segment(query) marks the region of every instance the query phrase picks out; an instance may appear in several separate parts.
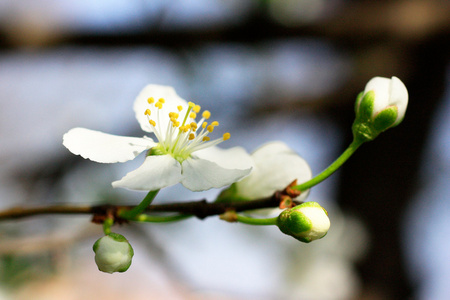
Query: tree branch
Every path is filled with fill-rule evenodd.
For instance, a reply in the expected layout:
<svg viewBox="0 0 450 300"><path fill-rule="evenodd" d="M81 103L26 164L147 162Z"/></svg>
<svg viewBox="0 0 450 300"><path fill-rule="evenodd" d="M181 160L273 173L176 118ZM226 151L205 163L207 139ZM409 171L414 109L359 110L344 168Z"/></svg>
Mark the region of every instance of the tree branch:
<svg viewBox="0 0 450 300"><path fill-rule="evenodd" d="M177 202L165 204L152 204L146 210L147 213L155 212L158 213L176 213L188 215L192 215L200 219L203 219L210 216L219 215L231 210L238 212L264 208L272 208L279 207L281 202L285 201L286 191L280 191L275 193L270 197L249 201L223 202L208 202L204 199L195 201L185 202ZM102 223L106 216L114 216L116 223L123 223L128 221L119 216L120 211L129 210L135 207L127 205L113 205L108 204L104 205L97 205L93 206L87 205L82 206L72 205L53 205L41 207L14 207L6 210L0 211L0 221L9 220L41 215L63 214L70 215L92 215L94 223Z"/></svg>

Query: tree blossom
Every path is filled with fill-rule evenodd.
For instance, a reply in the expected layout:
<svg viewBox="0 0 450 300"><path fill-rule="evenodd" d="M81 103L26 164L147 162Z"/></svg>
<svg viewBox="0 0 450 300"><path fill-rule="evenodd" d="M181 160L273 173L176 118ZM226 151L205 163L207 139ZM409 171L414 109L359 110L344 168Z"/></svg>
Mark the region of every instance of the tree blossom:
<svg viewBox="0 0 450 300"><path fill-rule="evenodd" d="M119 234L115 233L111 233L95 241L93 246L93 250L95 253L95 261L100 271L108 273L121 272L125 272L130 267L134 253L133 249L126 238Z"/></svg>
<svg viewBox="0 0 450 300"><path fill-rule="evenodd" d="M380 133L401 123L405 115L408 103L408 92L405 86L401 80L394 76L393 78L374 77L367 83L364 91L359 94L355 106L356 118L353 127L354 135L364 140L372 140Z"/></svg>
<svg viewBox="0 0 450 300"><path fill-rule="evenodd" d="M145 136L143 138L116 136L83 128L75 128L66 133L63 138L63 144L73 153L94 161L102 163L110 163L123 162L133 159L145 150L149 150L143 164L137 169L129 173L121 179L112 183L113 187L120 187L138 190L155 190L181 182L187 188L193 191L199 191L226 186L243 178L249 174L252 168L252 160L243 148L236 147L225 150L214 146L230 138L230 134L226 133L220 138L211 141L209 136L219 124L216 120L208 123L212 113L206 110L201 114L201 119L196 123L197 114L200 114L201 107L191 102L187 102L178 96L172 87L155 85L148 85L140 93L134 102L134 109L138 122L144 131L153 133L156 137L157 141Z"/></svg>
<svg viewBox="0 0 450 300"><path fill-rule="evenodd" d="M296 179L299 184L305 182L312 178L312 172L307 162L285 144L279 141L275 141L263 145L253 152L251 156L253 160L254 167L250 175L240 181L233 184L229 189L224 191L218 198L226 201L227 199L252 200L271 196L275 191L284 189ZM306 190L299 195L295 200L302 201L308 196L310 190Z"/></svg>

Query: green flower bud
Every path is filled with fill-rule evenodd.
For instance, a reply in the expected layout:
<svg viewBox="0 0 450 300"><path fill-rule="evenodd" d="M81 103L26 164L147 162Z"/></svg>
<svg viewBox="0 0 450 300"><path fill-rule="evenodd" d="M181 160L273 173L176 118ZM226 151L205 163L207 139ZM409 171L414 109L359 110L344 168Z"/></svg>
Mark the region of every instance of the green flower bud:
<svg viewBox="0 0 450 300"><path fill-rule="evenodd" d="M307 243L325 236L330 228L330 222L326 210L316 202L306 202L290 209L284 210L279 216L277 220L277 225L283 233L290 235L300 241Z"/></svg>
<svg viewBox="0 0 450 300"><path fill-rule="evenodd" d="M408 93L406 88L402 81L396 77L389 78L375 77L370 80L367 84L364 91L358 95L355 105L356 118L353 127L353 133L355 137L364 141L373 140L380 133L390 128L398 125L403 120L408 103Z"/></svg>
<svg viewBox="0 0 450 300"><path fill-rule="evenodd" d="M125 237L119 234L115 233L111 233L95 241L93 246L93 250L95 253L95 261L100 271L108 273L121 272L125 272L130 267L134 253L133 248Z"/></svg>

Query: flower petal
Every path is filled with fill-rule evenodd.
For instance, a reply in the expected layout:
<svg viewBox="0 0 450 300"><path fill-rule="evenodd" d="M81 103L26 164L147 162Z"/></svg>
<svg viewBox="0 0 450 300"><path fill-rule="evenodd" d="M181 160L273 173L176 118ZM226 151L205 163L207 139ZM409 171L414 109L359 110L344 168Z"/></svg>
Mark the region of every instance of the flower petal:
<svg viewBox="0 0 450 300"><path fill-rule="evenodd" d="M177 106L182 105L185 109L187 106L187 102L178 96L173 88L169 86L153 85L147 85L138 95L134 103L134 109L136 117L142 129L147 132L153 132L153 130L149 124L148 118L145 114L146 109L150 109L152 114L149 118L156 120L156 116L159 110L147 102L148 98L153 97L156 102L161 98L165 99L165 103L163 105L163 109L164 113L160 113L160 120L159 125L163 126L162 131L164 134L170 119L168 115L169 112L178 112Z"/></svg>
<svg viewBox="0 0 450 300"><path fill-rule="evenodd" d="M281 142L272 142L259 147L252 155L255 166L251 174L241 181L236 183L237 191L238 195L242 197L250 200L267 197L273 194L275 191L283 189L294 180L297 179L298 185L312 178L312 172L309 166L305 160L297 154L285 144ZM309 190L303 192L296 200L302 201L307 197Z"/></svg>
<svg viewBox="0 0 450 300"><path fill-rule="evenodd" d="M182 184L189 189L193 191L201 191L213 188L219 188L233 183L243 178L249 174L253 165L250 157L243 148L237 147L225 150L215 147L211 147L194 153L196 154L182 162L183 176Z"/></svg>
<svg viewBox="0 0 450 300"><path fill-rule="evenodd" d="M373 111L373 115L375 115L385 108L389 105L389 99L390 95L389 92L389 88L391 81L389 78L379 77L374 77L367 83L365 87L364 94L371 90L375 91L375 98Z"/></svg>
<svg viewBox="0 0 450 300"><path fill-rule="evenodd" d="M97 131L81 128L74 128L67 132L63 137L63 145L73 153L77 155L81 155L83 158L102 163L110 163L123 162L134 159L139 154L155 145L155 143L149 138L145 138L128 137L112 135Z"/></svg>
<svg viewBox="0 0 450 300"><path fill-rule="evenodd" d="M408 92L406 87L402 81L398 78L394 76L391 79L390 90L389 88L390 96L390 103L388 104L397 106L398 112L398 119L396 123L396 124L403 119L404 116L407 108L408 102Z"/></svg>
<svg viewBox="0 0 450 300"><path fill-rule="evenodd" d="M195 152L192 156L198 158L207 160L213 162L222 167L228 169L239 169L243 170L252 168L254 164L251 156L247 152L244 148L240 147L235 147L228 149L223 149L215 146L207 148Z"/></svg>
<svg viewBox="0 0 450 300"><path fill-rule="evenodd" d="M136 190L145 190L149 191L161 189L161 188L173 185L180 182L182 178L181 171L181 164L169 155L150 155L152 156L147 156L143 164L137 169L128 173L126 176L119 180L112 183L113 188L121 187Z"/></svg>

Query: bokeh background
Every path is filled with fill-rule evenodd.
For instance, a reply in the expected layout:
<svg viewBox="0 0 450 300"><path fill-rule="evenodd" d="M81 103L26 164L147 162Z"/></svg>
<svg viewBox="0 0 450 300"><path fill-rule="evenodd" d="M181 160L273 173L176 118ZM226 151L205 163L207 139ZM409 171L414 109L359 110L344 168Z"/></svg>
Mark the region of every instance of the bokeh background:
<svg viewBox="0 0 450 300"><path fill-rule="evenodd" d="M95 0L0 0L0 208L67 203L137 203L145 194L111 188L110 183L142 163L143 156L125 164L106 165L94 163L73 155L62 146L62 135L70 129L79 126L121 135L142 136L131 107L134 99L145 84L154 83L174 86L180 96L210 110L232 138L222 145L226 147L240 145L251 151L271 140L282 140L307 160L315 175L338 156L350 142L354 99L373 76L397 76L405 82L410 94L410 102L404 123L361 148L339 172L312 190L309 200L318 201L329 210L332 228L324 239L306 245L280 233L277 228L263 228L227 223L214 218L161 225L132 225L113 228L127 237L135 248L134 263L126 273L110 275L97 271L91 246L102 234L102 227L91 224L88 216L42 216L0 223L0 299L395 299L448 299L450 295L450 218L450 125L449 58L450 2L442 0L357 1L343 0ZM213 200L219 190L193 194L179 185L161 191L156 201L208 199Z"/></svg>

